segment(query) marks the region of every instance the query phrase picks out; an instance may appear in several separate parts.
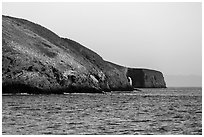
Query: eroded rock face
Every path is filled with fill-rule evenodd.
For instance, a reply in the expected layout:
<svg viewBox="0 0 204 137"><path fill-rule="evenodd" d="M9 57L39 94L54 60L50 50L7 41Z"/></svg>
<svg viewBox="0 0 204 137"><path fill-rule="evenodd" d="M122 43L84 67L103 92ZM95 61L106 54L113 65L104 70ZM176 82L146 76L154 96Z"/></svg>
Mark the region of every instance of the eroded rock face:
<svg viewBox="0 0 204 137"><path fill-rule="evenodd" d="M130 68L129 67L126 75L132 79L132 86L135 88L166 88L166 84L164 80L163 74L161 72L153 70L145 69Z"/></svg>
<svg viewBox="0 0 204 137"><path fill-rule="evenodd" d="M133 90L133 87L166 87L162 73L156 71L144 69L132 69L117 65L113 63L103 60L103 58L96 53L80 44L72 40L65 38L61 38L57 35L49 30L37 24L21 19L6 16L2 16L2 79L3 93L10 93L19 92L48 94L53 93L60 94L66 92L70 93L73 92L89 92L93 93L106 91L123 90ZM132 87L128 81L128 77L132 78Z"/></svg>
<svg viewBox="0 0 204 137"><path fill-rule="evenodd" d="M96 53L76 42L68 39L61 38L49 30L37 24L21 19L6 16L2 16L2 77L3 93L9 92L10 93L17 92L40 93L52 93L75 92L98 92L116 90L130 90L130 86L125 76L124 70L120 70L115 66L110 64L105 61Z"/></svg>

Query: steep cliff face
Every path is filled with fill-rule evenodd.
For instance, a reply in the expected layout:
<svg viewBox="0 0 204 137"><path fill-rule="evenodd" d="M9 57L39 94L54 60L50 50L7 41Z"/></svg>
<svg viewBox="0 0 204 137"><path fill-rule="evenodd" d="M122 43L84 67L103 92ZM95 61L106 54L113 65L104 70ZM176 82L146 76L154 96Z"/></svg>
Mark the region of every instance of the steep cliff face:
<svg viewBox="0 0 204 137"><path fill-rule="evenodd" d="M166 86L166 82L165 84L164 78L162 73L158 71L146 69L129 68L128 69L127 73L126 75L132 79L132 86L135 88L165 88Z"/></svg>
<svg viewBox="0 0 204 137"><path fill-rule="evenodd" d="M103 58L96 53L80 44L72 40L65 38L61 38L57 35L49 30L37 24L21 19L6 16L2 16L2 79L3 93L25 92L30 93L46 93L83 92L96 92L120 90L131 90L135 87L165 87L165 84L163 76L161 72L144 69L135 69L123 67L107 61L104 61ZM132 87L128 81L128 77L131 77L133 81L133 85Z"/></svg>
<svg viewBox="0 0 204 137"><path fill-rule="evenodd" d="M76 42L68 39L61 38L49 30L37 24L21 19L6 16L2 16L2 79L3 93L8 92L50 93L75 92L98 92L114 90L131 90L130 86L125 75L124 70L118 68L114 65L106 62L99 55Z"/></svg>
<svg viewBox="0 0 204 137"><path fill-rule="evenodd" d="M132 90L132 88L130 85L126 76L127 68L123 67L107 61L104 61L101 56L100 56L96 53L80 44L72 40L64 38L63 40L65 40L69 45L80 53L80 55L81 55L93 64L94 64L94 68L95 67L99 68L104 74L106 79L104 83L102 84L105 89L105 91L108 90L114 91L117 90ZM85 66L91 70L93 67L93 66ZM96 77L98 77L97 75Z"/></svg>
<svg viewBox="0 0 204 137"><path fill-rule="evenodd" d="M132 86L130 84L126 75L127 71L127 68L113 63L106 61L106 62L111 69L105 71L106 73L109 85L112 90L133 90Z"/></svg>

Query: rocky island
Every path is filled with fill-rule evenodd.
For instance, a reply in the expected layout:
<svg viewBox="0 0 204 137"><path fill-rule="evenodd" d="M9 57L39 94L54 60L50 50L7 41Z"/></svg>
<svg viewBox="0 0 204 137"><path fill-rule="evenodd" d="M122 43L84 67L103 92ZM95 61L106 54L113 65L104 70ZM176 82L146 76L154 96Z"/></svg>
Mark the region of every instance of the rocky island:
<svg viewBox="0 0 204 137"><path fill-rule="evenodd" d="M153 70L132 68L121 66L104 60L101 56L80 44L70 39L60 37L51 31L39 25L26 20L7 16L2 16L2 89L3 93L21 93L44 94L56 93L55 94L78 92L86 92L97 93L115 91L130 91L136 88L165 88L166 86L163 75L161 72Z"/></svg>

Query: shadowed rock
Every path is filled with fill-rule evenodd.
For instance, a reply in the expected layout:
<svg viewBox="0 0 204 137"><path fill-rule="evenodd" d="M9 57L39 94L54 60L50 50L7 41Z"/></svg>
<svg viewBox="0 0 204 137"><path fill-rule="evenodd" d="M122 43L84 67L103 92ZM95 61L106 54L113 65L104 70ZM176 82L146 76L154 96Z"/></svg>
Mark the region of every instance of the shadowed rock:
<svg viewBox="0 0 204 137"><path fill-rule="evenodd" d="M129 76L132 80L132 86L135 88L166 88L166 84L164 80L163 74L161 72L153 70L146 69L132 68L128 68L127 75L128 78Z"/></svg>
<svg viewBox="0 0 204 137"><path fill-rule="evenodd" d="M83 92L100 93L118 90L133 90L133 88L128 81L127 76L132 75L129 77L133 78L134 85L151 87L150 80L142 80L144 74L150 76L148 71L140 71L146 73L131 73L128 68L109 62L103 60L103 58L96 53L80 44L72 40L65 38L61 38L57 35L49 30L39 25L26 20L6 16L2 16L2 79L3 93L12 93L17 92L35 93L46 94L55 93L59 94L62 93ZM160 85L154 83L154 87L160 87ZM153 77L158 79L161 77ZM138 80L140 81L138 85ZM136 84L134 82L137 81Z"/></svg>
<svg viewBox="0 0 204 137"><path fill-rule="evenodd" d="M65 38L61 38L49 30L37 24L21 19L6 16L2 16L2 77L3 93L8 92L19 92L50 93L73 92L98 92L116 90L131 90L130 86L123 72L119 70L114 66L107 63L96 53L76 42Z"/></svg>

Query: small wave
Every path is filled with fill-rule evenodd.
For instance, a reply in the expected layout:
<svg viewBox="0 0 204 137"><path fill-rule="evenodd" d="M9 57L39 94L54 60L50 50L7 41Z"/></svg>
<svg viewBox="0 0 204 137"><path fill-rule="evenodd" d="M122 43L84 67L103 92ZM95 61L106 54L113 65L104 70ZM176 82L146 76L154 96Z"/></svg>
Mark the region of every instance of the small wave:
<svg viewBox="0 0 204 137"><path fill-rule="evenodd" d="M23 93L4 93L1 95L6 96L19 95L24 95L22 96L27 95L34 95L36 94Z"/></svg>
<svg viewBox="0 0 204 137"><path fill-rule="evenodd" d="M9 93L2 93L2 96L8 96L13 95L15 94Z"/></svg>
<svg viewBox="0 0 204 137"><path fill-rule="evenodd" d="M107 94L99 93L62 93L65 95L93 95L91 96L100 95L105 95Z"/></svg>

